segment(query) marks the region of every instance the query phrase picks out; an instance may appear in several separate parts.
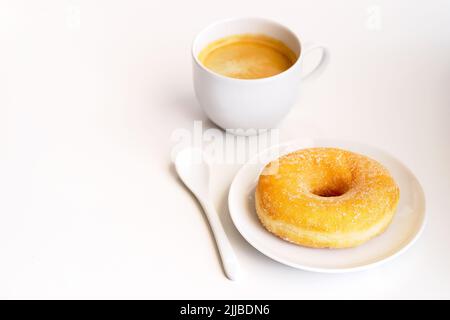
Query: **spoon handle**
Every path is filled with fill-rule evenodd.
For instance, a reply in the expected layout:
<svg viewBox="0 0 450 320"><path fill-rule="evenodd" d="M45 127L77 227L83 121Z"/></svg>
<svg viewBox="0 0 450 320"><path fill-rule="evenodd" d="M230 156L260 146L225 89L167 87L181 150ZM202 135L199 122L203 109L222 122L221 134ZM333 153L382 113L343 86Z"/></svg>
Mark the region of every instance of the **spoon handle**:
<svg viewBox="0 0 450 320"><path fill-rule="evenodd" d="M205 212L214 235L218 250L219 251L223 266L226 276L231 280L236 280L240 277L241 269L234 251L225 232L221 223L217 212L213 205L208 201L201 201L201 204Z"/></svg>

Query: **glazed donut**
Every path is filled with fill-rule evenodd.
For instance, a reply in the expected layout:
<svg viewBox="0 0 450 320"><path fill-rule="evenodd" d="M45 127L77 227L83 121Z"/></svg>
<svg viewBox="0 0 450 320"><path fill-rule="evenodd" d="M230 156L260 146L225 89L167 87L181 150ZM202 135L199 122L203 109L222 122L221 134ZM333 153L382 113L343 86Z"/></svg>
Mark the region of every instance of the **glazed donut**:
<svg viewBox="0 0 450 320"><path fill-rule="evenodd" d="M299 150L281 157L265 166L259 178L255 193L256 211L263 226L272 233L285 240L299 245L316 248L345 248L357 246L382 233L389 225L394 215L400 194L398 186L386 168L374 160L362 155L336 148L312 148Z"/></svg>

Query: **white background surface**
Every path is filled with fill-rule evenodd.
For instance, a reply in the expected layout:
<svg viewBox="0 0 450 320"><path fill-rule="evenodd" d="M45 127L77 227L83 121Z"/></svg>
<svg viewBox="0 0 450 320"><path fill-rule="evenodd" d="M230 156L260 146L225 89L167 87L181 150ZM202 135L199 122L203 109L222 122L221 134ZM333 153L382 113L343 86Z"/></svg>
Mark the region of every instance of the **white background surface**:
<svg viewBox="0 0 450 320"><path fill-rule="evenodd" d="M387 298L450 298L450 140L450 1L222 1L0 1L0 9L0 298ZM281 140L312 136L354 139L384 148L409 166L423 184L427 199L428 224L421 239L404 256L371 271L342 275L326 275L300 271L270 260L249 246L231 224L226 205L227 190L237 166L224 166L214 171L212 192L223 222L247 276L240 282L229 282L223 274L211 234L197 203L176 178L170 163L171 135L178 128L192 129L194 119L205 120L192 94L190 44L195 34L208 24L220 18L246 15L269 17L289 25L307 41L321 42L329 46L332 56L329 67L320 78L304 85L302 97L281 126ZM380 28L367 21L374 10L380 12Z"/></svg>

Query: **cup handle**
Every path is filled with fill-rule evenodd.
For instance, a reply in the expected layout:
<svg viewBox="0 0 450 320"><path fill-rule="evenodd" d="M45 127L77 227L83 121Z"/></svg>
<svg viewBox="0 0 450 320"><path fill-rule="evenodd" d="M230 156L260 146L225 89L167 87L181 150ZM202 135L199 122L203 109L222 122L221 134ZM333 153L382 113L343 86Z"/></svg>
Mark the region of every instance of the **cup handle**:
<svg viewBox="0 0 450 320"><path fill-rule="evenodd" d="M329 61L329 50L323 45L310 45L304 50L305 51L301 54L306 57L308 54L316 50L320 50L321 52L321 57L317 64L309 71L301 76L302 80L311 79L317 77L323 72L327 65Z"/></svg>

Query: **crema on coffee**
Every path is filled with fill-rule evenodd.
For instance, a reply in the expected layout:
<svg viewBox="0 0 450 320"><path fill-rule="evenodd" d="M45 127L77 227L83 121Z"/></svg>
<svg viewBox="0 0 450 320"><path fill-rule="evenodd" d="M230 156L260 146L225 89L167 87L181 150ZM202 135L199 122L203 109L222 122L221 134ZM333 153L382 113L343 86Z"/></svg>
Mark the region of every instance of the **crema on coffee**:
<svg viewBox="0 0 450 320"><path fill-rule="evenodd" d="M199 54L198 59L205 67L224 76L240 79L256 79L270 77L280 73L290 68L296 61L298 57L290 48L281 41L265 35L257 34L243 34L229 36L215 41L206 46Z"/></svg>

